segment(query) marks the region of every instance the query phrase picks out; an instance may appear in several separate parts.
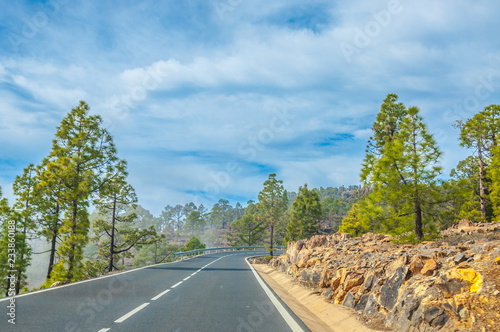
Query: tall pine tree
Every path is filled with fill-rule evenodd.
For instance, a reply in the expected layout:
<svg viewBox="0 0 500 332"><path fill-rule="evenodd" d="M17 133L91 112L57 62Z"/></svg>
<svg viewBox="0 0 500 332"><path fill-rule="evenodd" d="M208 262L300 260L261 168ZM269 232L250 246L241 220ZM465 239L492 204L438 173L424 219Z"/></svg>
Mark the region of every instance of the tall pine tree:
<svg viewBox="0 0 500 332"><path fill-rule="evenodd" d="M363 224L373 230L396 234L406 233L412 229L420 241L424 235L424 224L430 223L432 217L426 213L426 207L433 200L432 189L441 170L438 163L441 154L434 139L427 129L417 107L406 108L404 104L397 102L398 97L394 94L389 94L382 105L380 111L372 128L373 134L369 141L366 155L361 174L361 178L365 185L371 187L372 193L365 199L366 203L356 206L356 214L364 213L360 218L365 221ZM379 207L375 209L360 209L362 205Z"/></svg>
<svg viewBox="0 0 500 332"><path fill-rule="evenodd" d="M273 250L275 234L275 228L278 224L287 207L287 202L283 185L282 186L283 181L276 179L276 174L272 173L264 183L264 187L258 195L258 201L257 207L259 210L261 216L266 223L270 231L270 255L273 256Z"/></svg>
<svg viewBox="0 0 500 332"><path fill-rule="evenodd" d="M83 249L89 240L88 236L90 225L87 209L91 201L91 197L110 179L105 176L112 173L112 168L117 161L116 150L111 135L102 126L101 116L89 114L89 106L82 100L77 107L71 110L58 127L47 162L51 164L50 170L55 171L54 175L60 179L61 202L65 209L59 231L62 240L57 252L60 260L50 275L53 280L77 280L83 276L82 269Z"/></svg>

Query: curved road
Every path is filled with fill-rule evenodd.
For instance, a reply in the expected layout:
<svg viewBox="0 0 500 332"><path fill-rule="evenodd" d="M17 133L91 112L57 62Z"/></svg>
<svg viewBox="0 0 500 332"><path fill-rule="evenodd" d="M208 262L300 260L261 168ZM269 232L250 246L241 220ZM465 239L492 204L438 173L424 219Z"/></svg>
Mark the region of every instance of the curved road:
<svg viewBox="0 0 500 332"><path fill-rule="evenodd" d="M284 331L308 331L304 324L280 302L276 300L244 258L256 255L256 252L225 252L200 256L188 260L151 266L127 272L18 296L15 300L15 325L9 323L7 313L12 310L7 307L12 305L9 299L1 299L0 305L3 309L0 331L64 331L100 332L137 331L213 332L233 331L242 332L265 331L279 332Z"/></svg>

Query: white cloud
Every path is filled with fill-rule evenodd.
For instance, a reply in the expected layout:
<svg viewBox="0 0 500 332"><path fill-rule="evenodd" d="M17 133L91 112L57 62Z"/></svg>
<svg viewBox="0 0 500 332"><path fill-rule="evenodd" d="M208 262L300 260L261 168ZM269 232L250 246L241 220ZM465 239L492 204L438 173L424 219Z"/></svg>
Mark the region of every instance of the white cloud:
<svg viewBox="0 0 500 332"><path fill-rule="evenodd" d="M256 197L269 170L277 170L291 191L308 182L312 187L357 183L360 164L371 126L383 100L388 93L398 93L405 104L419 106L445 152L443 165L449 170L465 154L457 147L456 132L450 131L450 123L492 103L498 103L500 53L494 32L500 24L494 15L500 6L491 0L477 5L466 1L401 1L401 10L389 17L387 24L381 21L381 11L388 10L388 2L367 1L274 1L270 3L262 0L250 3L233 1L223 12L216 6L222 2L207 3L167 1L163 3L143 2L132 7L118 3L72 3L63 7L39 33L21 46L17 55L6 40L0 43L0 81L2 85L0 108L0 136L11 148L2 150L7 160L25 160L45 153L58 122L82 98L89 103L93 112L102 115L105 125L114 136L121 157L129 160L131 179L144 206L158 213L159 205L174 204L197 199L195 193L216 182L211 174L222 174L233 161L241 166L241 174L231 174L228 185L221 185L213 196ZM494 89L474 109L452 110L455 104L464 104L468 96L474 97L481 80L492 76ZM275 113L287 107L293 116L280 130L272 129ZM379 31L370 35L365 45L356 45L356 36L379 23ZM26 4L12 7L6 12L18 15L39 9ZM342 52L341 43L353 45L357 50L350 60ZM10 30L18 32L23 22L8 20Z"/></svg>

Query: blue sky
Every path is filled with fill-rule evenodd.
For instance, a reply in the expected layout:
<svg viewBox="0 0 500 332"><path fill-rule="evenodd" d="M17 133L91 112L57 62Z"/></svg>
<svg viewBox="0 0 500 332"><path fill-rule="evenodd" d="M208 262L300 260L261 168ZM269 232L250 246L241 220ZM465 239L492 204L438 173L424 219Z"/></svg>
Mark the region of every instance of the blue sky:
<svg viewBox="0 0 500 332"><path fill-rule="evenodd" d="M359 172L371 126L383 100L388 93L396 93L407 106L418 106L443 153L443 177L470 152L459 147L454 121L465 120L488 105L500 103L500 41L499 2L491 0L474 3L458 0L324 1L264 0L76 1L61 0L3 2L0 18L0 182L5 196L12 199L11 186L13 180L28 163L39 163L49 152L55 129L67 112L82 100L88 101L93 113L100 114L114 138L120 157L129 162L129 179L136 189L141 205L157 215L165 205L190 202L212 204L220 198L243 202L255 199L269 173L276 172L288 190L295 190L306 182L311 187L359 184Z"/></svg>

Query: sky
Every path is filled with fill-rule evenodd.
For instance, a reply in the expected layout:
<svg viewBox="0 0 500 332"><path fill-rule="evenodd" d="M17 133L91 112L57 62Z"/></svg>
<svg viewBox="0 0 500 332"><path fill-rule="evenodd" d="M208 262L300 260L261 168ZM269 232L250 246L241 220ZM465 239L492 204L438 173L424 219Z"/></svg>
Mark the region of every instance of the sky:
<svg viewBox="0 0 500 332"><path fill-rule="evenodd" d="M113 136L119 157L128 161L129 181L135 188L141 205L157 216L165 206L192 202L209 206L222 198L234 203L256 198L269 174L275 172L287 190L295 191L306 182L310 188L359 184L359 173L373 122L387 93L396 93L406 106L417 106L442 150L443 179L470 152L458 145L458 130L451 126L458 120L464 121L488 105L500 103L500 20L500 2L492 0L474 2L462 0L422 1L398 0L383 1L289 0L222 0L106 1L86 0L14 1L0 0L0 183L4 196L12 200L12 182L29 163L39 164L50 151L56 128L67 113L83 99L90 105L91 113L102 116L103 124Z"/></svg>

